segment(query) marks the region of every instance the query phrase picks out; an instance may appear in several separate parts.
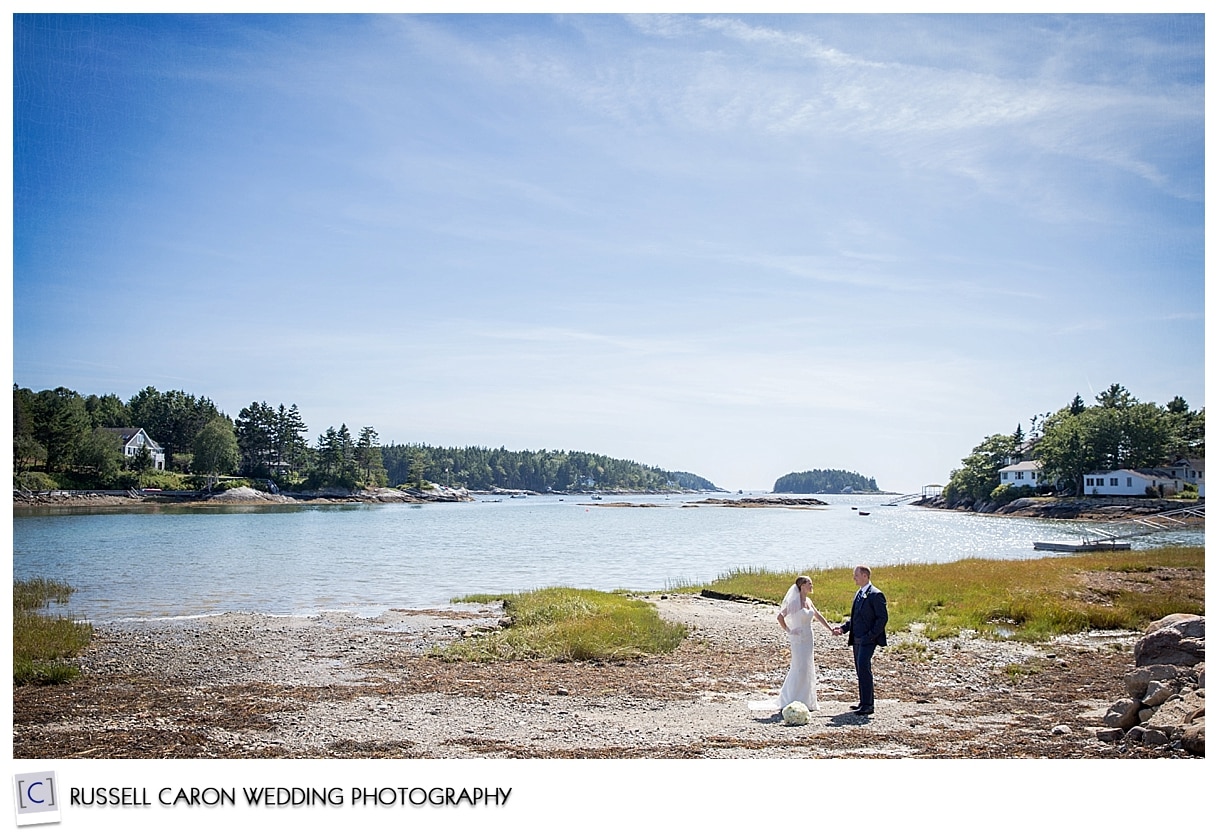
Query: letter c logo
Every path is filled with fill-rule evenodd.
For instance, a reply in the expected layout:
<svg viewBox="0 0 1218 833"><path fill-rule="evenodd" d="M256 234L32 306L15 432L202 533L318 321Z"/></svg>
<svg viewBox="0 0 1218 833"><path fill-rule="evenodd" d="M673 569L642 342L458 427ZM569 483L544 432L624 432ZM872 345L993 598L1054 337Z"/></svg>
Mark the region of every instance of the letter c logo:
<svg viewBox="0 0 1218 833"><path fill-rule="evenodd" d="M40 781L34 781L29 784L26 789L26 796L32 803L39 804L45 803L45 801L34 797L33 791L36 786L42 786L44 782Z"/></svg>

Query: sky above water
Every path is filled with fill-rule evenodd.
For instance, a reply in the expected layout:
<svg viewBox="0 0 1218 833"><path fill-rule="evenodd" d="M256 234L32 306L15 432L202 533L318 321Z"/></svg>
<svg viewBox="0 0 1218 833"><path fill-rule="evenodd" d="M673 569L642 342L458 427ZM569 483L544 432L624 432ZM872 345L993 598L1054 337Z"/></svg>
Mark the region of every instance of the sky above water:
<svg viewBox="0 0 1218 833"><path fill-rule="evenodd" d="M1204 33L1202 16L576 15L450 16L17 15L13 20L13 382L37 390L59 386L127 398L148 385L207 396L232 417L251 402L297 404L313 438L330 426L374 426L383 442L592 451L701 475L728 489L768 489L781 474L815 468L854 470L897 492L942 482L979 441L1119 382L1141 400L1204 407Z"/></svg>

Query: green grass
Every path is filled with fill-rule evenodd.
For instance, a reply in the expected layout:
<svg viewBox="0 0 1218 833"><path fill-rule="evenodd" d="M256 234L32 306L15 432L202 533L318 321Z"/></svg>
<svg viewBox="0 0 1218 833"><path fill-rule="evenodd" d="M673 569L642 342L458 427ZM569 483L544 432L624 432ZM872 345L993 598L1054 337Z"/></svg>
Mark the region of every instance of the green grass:
<svg viewBox="0 0 1218 833"><path fill-rule="evenodd" d="M966 628L984 634L1032 641L1087 629L1142 628L1151 621L1173 612L1204 613L1204 547L1168 547L1154 550L1088 554L1014 561L972 559L944 564L901 565L875 568L872 580L887 596L890 618L889 633L901 632L917 621L925 626L921 633L932 639L954 636ZM1121 573L1126 579L1159 566L1197 571L1198 580L1182 588L1151 581L1143 592L1124 591L1108 595L1103 602L1087 601L1087 573L1101 571ZM795 575L748 568L730 572L705 586L716 591L780 602ZM855 587L850 569L806 570L814 584L813 602L830 621L839 621L848 614ZM698 592L704 585L670 588L675 592Z"/></svg>
<svg viewBox="0 0 1218 833"><path fill-rule="evenodd" d="M52 601L65 605L73 590L68 584L40 578L13 582L13 672L15 685L59 683L68 681L79 674L79 668L69 660L79 654L92 638L92 626L60 616L49 616L41 611Z"/></svg>
<svg viewBox="0 0 1218 833"><path fill-rule="evenodd" d="M568 588L548 588L530 592L500 596L479 595L464 597L455 601L481 603L502 600L511 623L504 629L461 640L435 652L444 659L483 661L523 659L540 659L564 661L625 659L670 652L676 648L687 633L686 627L662 621L652 605L643 601L630 599L621 594Z"/></svg>

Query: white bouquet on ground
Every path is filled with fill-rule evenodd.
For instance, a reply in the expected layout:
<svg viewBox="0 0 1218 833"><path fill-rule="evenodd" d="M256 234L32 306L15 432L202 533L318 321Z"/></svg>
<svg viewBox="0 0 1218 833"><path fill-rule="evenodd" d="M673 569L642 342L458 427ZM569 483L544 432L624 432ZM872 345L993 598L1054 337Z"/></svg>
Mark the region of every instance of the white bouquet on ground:
<svg viewBox="0 0 1218 833"><path fill-rule="evenodd" d="M804 703L796 701L783 708L782 715L784 722L788 725L804 725L808 723L810 718L810 711Z"/></svg>

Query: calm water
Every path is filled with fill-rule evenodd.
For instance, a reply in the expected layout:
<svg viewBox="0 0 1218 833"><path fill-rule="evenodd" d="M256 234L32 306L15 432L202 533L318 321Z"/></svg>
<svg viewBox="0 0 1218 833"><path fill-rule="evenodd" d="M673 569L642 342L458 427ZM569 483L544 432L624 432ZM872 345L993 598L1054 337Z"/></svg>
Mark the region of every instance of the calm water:
<svg viewBox="0 0 1218 833"><path fill-rule="evenodd" d="M149 512L18 514L14 517L14 578L48 577L65 580L77 588L70 605L72 613L98 622L129 618L203 615L235 610L289 615L337 608L371 616L388 609L433 606L470 592L510 592L560 584L597 589L658 590L683 582L710 580L737 567L759 567L795 571L818 567L952 561L970 557L1017 559L1044 556L1031 548L1034 540L1077 541L1087 524L942 512L906 506L886 507L878 497L825 497L832 505L820 510L681 508L690 498L633 498L661 504L659 509L605 507L571 495L458 504L203 509ZM1203 530L1133 539L1138 549L1167 543L1204 544ZM872 512L861 517L851 506Z"/></svg>

